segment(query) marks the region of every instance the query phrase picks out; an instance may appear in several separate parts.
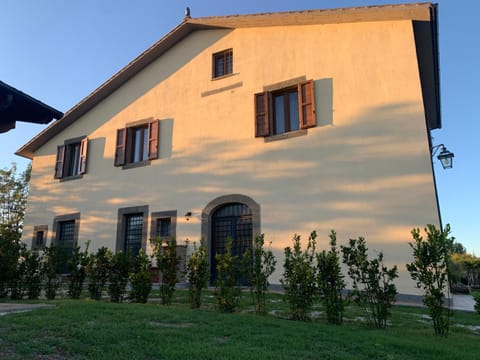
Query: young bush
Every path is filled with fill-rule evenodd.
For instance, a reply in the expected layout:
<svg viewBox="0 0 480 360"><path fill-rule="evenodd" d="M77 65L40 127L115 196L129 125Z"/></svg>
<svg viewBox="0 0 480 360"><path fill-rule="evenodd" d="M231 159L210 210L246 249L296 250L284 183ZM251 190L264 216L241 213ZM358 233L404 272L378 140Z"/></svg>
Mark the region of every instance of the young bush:
<svg viewBox="0 0 480 360"><path fill-rule="evenodd" d="M236 309L240 302L241 290L238 285L242 274L239 273L240 265L240 261L238 256L232 254L232 239L228 237L225 246L225 252L222 254L216 254L215 258L217 262L217 274L215 294L218 308L220 312L229 313L233 313Z"/></svg>
<svg viewBox="0 0 480 360"><path fill-rule="evenodd" d="M185 265L186 278L189 284L189 302L191 308L199 308L201 304L201 295L202 289L207 287L209 278L210 276L208 268L207 253L204 241L202 240L199 248L196 247L196 243L194 241L194 251L188 258Z"/></svg>
<svg viewBox="0 0 480 360"><path fill-rule="evenodd" d="M87 274L88 278L88 291L91 299L100 300L106 284L108 280L109 276L110 260L113 256L113 253L109 249L105 247L100 247L95 254L90 254L88 258L86 269Z"/></svg>
<svg viewBox="0 0 480 360"><path fill-rule="evenodd" d="M448 335L449 328L450 308L444 306L445 295L448 290L448 270L449 254L454 238L449 238L450 228L448 223L444 231L437 229L434 225L428 224L424 230L427 236L425 240L420 233L420 229L416 228L411 231L414 242L409 244L413 251L414 262L405 265L412 278L416 283L417 288L423 289L424 293L424 304L428 307L430 315L433 321L435 334L444 336Z"/></svg>
<svg viewBox="0 0 480 360"><path fill-rule="evenodd" d="M26 274L26 258L28 250L24 244L20 244L19 249L19 255L14 270L14 275L10 282L10 293L11 299L18 300L22 300L25 294L27 281Z"/></svg>
<svg viewBox="0 0 480 360"><path fill-rule="evenodd" d="M0 224L0 298L8 297L9 292L9 288L16 277L16 273L18 261L20 254L21 245L19 239L19 233L15 228L8 224Z"/></svg>
<svg viewBox="0 0 480 360"><path fill-rule="evenodd" d="M134 260L133 268L129 275L131 287L130 297L133 302L142 303L146 303L152 288L151 265L152 265L151 261L147 255L146 255L142 249Z"/></svg>
<svg viewBox="0 0 480 360"><path fill-rule="evenodd" d="M362 236L357 239L350 239L349 246L342 246L343 258L344 263L349 267L348 274L352 280L353 288L352 296L354 301L363 309L368 322L378 328L386 328L389 311L393 304L397 293L393 280L398 277L398 271L396 266L390 269L383 265L383 252L379 253L376 259L368 260L366 242Z"/></svg>
<svg viewBox="0 0 480 360"><path fill-rule="evenodd" d="M28 299L32 300L36 300L40 296L41 290L41 285L42 279L41 268L42 258L38 252L28 250L25 255L25 264L26 268L25 270L26 286L26 290Z"/></svg>
<svg viewBox="0 0 480 360"><path fill-rule="evenodd" d="M288 302L292 319L296 320L307 321L309 320L308 314L313 304L316 294L316 268L314 262L315 257L316 241L317 234L314 230L309 237L306 250L302 251L301 246L301 240L300 235L295 234L293 238L293 248L287 247L284 249L285 257L283 278L280 280L285 292L285 300Z"/></svg>
<svg viewBox="0 0 480 360"><path fill-rule="evenodd" d="M270 250L265 251L264 246L264 234L256 236L251 248L246 250L242 260L243 260L252 298L255 308L255 313L259 315L263 315L267 313L266 308L266 294L269 286L268 277L275 271L276 261L274 255Z"/></svg>
<svg viewBox="0 0 480 360"><path fill-rule="evenodd" d="M60 284L60 279L58 275L62 266L63 258L61 249L54 245L52 245L43 249L43 262L41 268L41 272L45 279L45 295L48 300L54 300L56 296L58 288Z"/></svg>
<svg viewBox="0 0 480 360"><path fill-rule="evenodd" d="M341 272L339 252L336 247L336 233L333 229L329 235L330 241L330 249L328 252L324 250L320 253L317 254L317 284L320 299L325 308L328 322L334 324L341 324L343 320L344 308L344 301L342 297L342 292L345 287L344 277Z"/></svg>
<svg viewBox="0 0 480 360"><path fill-rule="evenodd" d="M126 286L128 282L128 279L131 267L131 256L127 253L122 252L118 252L112 256L109 260L109 282L108 291L110 298L111 302L121 302L125 297Z"/></svg>
<svg viewBox="0 0 480 360"><path fill-rule="evenodd" d="M479 294L475 297L475 301L474 308L476 310L477 314L479 314L480 316L480 294Z"/></svg>
<svg viewBox="0 0 480 360"><path fill-rule="evenodd" d="M86 277L86 269L88 262L89 257L88 252L90 241L87 241L86 245L86 249L82 252L80 252L80 247L75 247L72 253L67 262L68 267L69 271L68 284L68 294L70 298L75 299L79 299L83 289L83 285Z"/></svg>
<svg viewBox="0 0 480 360"><path fill-rule="evenodd" d="M177 275L179 260L176 251L177 246L176 239L174 238L167 242L162 240L159 236L151 240L154 247L154 255L157 261L157 265L160 275L161 282L160 287L161 303L164 305L170 305L172 301L173 296L178 279Z"/></svg>

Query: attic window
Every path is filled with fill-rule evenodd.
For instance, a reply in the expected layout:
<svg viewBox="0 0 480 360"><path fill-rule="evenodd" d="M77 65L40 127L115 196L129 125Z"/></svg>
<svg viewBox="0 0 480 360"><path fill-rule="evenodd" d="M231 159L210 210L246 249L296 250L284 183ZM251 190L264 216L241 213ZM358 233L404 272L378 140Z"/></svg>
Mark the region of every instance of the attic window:
<svg viewBox="0 0 480 360"><path fill-rule="evenodd" d="M212 69L213 67L212 76L213 78L217 78L233 74L233 49L229 49L213 54L213 64Z"/></svg>

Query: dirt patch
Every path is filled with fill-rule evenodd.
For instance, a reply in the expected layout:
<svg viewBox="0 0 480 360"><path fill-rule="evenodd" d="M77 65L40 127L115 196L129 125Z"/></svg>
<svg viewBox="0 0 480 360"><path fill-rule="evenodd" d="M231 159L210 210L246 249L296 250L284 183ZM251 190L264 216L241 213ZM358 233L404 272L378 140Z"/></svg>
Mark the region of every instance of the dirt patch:
<svg viewBox="0 0 480 360"><path fill-rule="evenodd" d="M188 328L194 325L193 323L184 322L180 323L176 323L158 322L153 321L149 323L151 324L150 325L154 326L170 328Z"/></svg>

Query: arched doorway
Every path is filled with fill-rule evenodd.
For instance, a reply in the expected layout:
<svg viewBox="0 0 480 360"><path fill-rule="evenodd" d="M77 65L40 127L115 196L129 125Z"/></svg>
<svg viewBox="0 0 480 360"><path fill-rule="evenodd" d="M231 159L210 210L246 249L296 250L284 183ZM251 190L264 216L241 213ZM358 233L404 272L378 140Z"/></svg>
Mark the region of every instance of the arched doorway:
<svg viewBox="0 0 480 360"><path fill-rule="evenodd" d="M211 268L212 282L216 279L217 275L215 254L225 254L225 247L228 238L232 239L232 255L242 257L244 253L251 245L253 237L252 220L252 211L247 205L239 203L229 203L218 208L212 215L212 227L211 252L210 256L211 260Z"/></svg>
<svg viewBox="0 0 480 360"><path fill-rule="evenodd" d="M235 194L222 196L211 201L205 208L202 213L202 236L206 241L211 274L211 283L213 284L216 278L217 273L216 268L215 254L220 253L224 253L226 241L229 236L232 240L232 251L234 255L242 256L247 248L252 244L253 237L260 234L260 206L253 200L249 197L243 195Z"/></svg>

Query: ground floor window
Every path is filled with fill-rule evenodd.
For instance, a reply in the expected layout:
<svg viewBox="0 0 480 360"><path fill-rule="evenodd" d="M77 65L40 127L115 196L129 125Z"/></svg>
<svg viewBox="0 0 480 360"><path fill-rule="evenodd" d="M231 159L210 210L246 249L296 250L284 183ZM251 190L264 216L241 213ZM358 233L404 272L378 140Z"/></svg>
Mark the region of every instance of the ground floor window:
<svg viewBox="0 0 480 360"><path fill-rule="evenodd" d="M61 269L62 273L67 273L68 269L67 262L78 242L78 238L80 221L80 213L76 213L74 214L64 215L55 217L53 225L54 233L52 239L52 243L60 249L62 258L62 264Z"/></svg>
<svg viewBox="0 0 480 360"><path fill-rule="evenodd" d="M32 241L32 250L38 250L43 249L46 245L47 235L48 229L48 225L39 225L34 227Z"/></svg>
<svg viewBox="0 0 480 360"><path fill-rule="evenodd" d="M116 246L116 252L122 251L127 252L134 256L136 256L142 248L146 252L148 219L148 205L138 206L118 209L117 237Z"/></svg>

